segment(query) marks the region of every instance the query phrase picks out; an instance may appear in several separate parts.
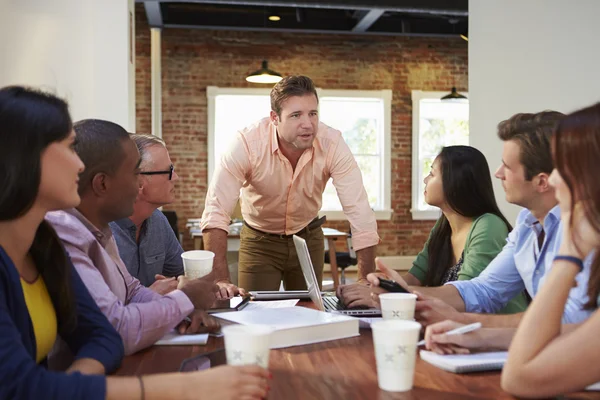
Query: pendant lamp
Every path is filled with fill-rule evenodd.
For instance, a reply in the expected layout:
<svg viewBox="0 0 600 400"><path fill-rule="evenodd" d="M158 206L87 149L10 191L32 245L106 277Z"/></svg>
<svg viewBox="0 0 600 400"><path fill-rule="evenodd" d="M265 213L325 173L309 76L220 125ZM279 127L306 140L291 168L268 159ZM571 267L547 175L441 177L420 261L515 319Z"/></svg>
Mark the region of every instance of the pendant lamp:
<svg viewBox="0 0 600 400"><path fill-rule="evenodd" d="M268 84L275 83L279 82L282 78L281 74L268 68L268 63L265 59L262 63L262 67L258 70L253 72L246 77L246 81L253 83L259 83Z"/></svg>

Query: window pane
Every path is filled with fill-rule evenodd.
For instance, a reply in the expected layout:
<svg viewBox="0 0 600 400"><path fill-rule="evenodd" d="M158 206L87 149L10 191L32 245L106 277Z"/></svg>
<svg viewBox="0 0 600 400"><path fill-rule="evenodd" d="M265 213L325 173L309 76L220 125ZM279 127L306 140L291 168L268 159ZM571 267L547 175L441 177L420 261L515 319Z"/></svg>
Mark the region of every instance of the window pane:
<svg viewBox="0 0 600 400"><path fill-rule="evenodd" d="M380 154L380 146L379 144L383 136L383 102L381 99L361 98L322 97L320 105L320 117L321 121L333 128L341 131L346 142L349 146L353 154Z"/></svg>
<svg viewBox="0 0 600 400"><path fill-rule="evenodd" d="M219 164L222 155L230 146L235 135L238 131L263 118L268 116L270 111L270 100L269 96L263 95L218 95L215 99L215 123L214 146L214 154L215 166Z"/></svg>
<svg viewBox="0 0 600 400"><path fill-rule="evenodd" d="M321 97L320 102L320 120L333 128L341 131L344 139L355 157L363 177L363 181L371 208L383 208L382 189L382 162L384 127L384 101L378 98L336 97ZM323 210L343 210L331 181L329 181L323 196Z"/></svg>
<svg viewBox="0 0 600 400"><path fill-rule="evenodd" d="M423 180L428 174L435 157L441 150L443 146L462 145L469 145L469 104L465 101L444 102L438 99L422 99L420 102L419 137L419 163L420 169L418 175L420 178L418 185L418 209L432 209L425 202L423 193L425 185Z"/></svg>
<svg viewBox="0 0 600 400"><path fill-rule="evenodd" d="M382 161L380 156L361 156L354 156L361 171L363 182L371 208L382 208L383 200L379 198L379 193L382 193L381 186L382 182L381 169L381 163ZM327 185L323 197L323 201L322 210L342 210L342 207L331 179ZM362 189L357 186L357 190Z"/></svg>

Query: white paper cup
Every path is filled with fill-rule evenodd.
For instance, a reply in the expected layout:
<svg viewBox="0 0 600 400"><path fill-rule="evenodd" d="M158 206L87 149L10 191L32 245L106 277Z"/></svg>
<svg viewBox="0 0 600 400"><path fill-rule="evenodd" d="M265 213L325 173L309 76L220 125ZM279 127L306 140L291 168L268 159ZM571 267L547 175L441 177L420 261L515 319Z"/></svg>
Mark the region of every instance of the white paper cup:
<svg viewBox="0 0 600 400"><path fill-rule="evenodd" d="M203 250L195 250L191 251L188 251L181 254L182 260L183 258L184 272L185 276L191 279L196 279L208 275L212 270L213 264L213 260L215 256L214 252Z"/></svg>
<svg viewBox="0 0 600 400"><path fill-rule="evenodd" d="M392 319L401 320L414 320L414 315L417 296L411 293L385 293L379 295L380 302L381 304L382 316L384 320Z"/></svg>
<svg viewBox="0 0 600 400"><path fill-rule="evenodd" d="M377 368L378 384L380 389L388 391L399 392L407 391L412 389L413 385L417 343L421 326L420 324L414 321L400 320L385 320L372 323L371 326L373 335Z"/></svg>
<svg viewBox="0 0 600 400"><path fill-rule="evenodd" d="M259 325L229 325L223 327L222 331L224 338L227 362L230 365L258 365L264 368L268 368L269 362L270 340L273 329L267 326Z"/></svg>

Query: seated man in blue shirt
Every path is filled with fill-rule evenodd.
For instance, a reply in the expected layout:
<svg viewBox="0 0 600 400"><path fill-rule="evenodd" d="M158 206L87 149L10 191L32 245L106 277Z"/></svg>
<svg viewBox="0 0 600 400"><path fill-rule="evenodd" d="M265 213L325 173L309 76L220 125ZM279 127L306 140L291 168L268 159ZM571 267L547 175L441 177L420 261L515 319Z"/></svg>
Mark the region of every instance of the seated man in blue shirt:
<svg viewBox="0 0 600 400"><path fill-rule="evenodd" d="M410 287L421 295L416 307L416 319L425 325L448 319L463 323L482 322L485 326L516 327L524 313L505 315L488 315L480 313L496 313L513 297L524 290L533 298L537 293L547 274L560 245L562 232L559 209L553 188L549 185L548 180L553 168L550 146L550 139L556 122L563 116L559 113L547 111L535 114L518 114L499 124L498 135L503 141L502 165L497 170L495 176L502 181L507 201L524 207L517 219L515 227L508 237L507 243L501 252L478 277L468 281L456 281L437 288ZM583 310L587 300L587 283L591 265L587 262L584 271L577 277L578 285L572 289L564 311L563 323L578 323L590 316L590 310ZM403 285L408 286L398 274L382 266L384 272ZM377 279L372 273L369 279L372 284L378 285ZM373 288L374 294L382 292L379 288Z"/></svg>
<svg viewBox="0 0 600 400"><path fill-rule="evenodd" d="M130 217L115 221L109 224L117 243L120 255L130 274L140 280L142 284L163 295L177 288L177 276L183 274L183 265L181 257L183 250L170 225L166 218L158 208L174 201L174 186L179 177L175 171L164 141L156 136L135 134L131 136L138 148L141 158L140 171L140 186L133 213Z"/></svg>

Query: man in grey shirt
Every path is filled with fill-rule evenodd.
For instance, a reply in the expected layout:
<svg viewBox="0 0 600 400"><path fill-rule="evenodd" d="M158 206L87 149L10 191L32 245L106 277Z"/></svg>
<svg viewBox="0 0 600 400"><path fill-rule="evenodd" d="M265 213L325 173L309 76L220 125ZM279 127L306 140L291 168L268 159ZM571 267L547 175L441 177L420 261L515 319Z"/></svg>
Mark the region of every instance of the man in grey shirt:
<svg viewBox="0 0 600 400"><path fill-rule="evenodd" d="M141 156L140 173L140 185L138 197L134 205L134 212L130 217L115 221L109 224L117 243L120 255L131 275L139 279L142 284L151 288L160 294L165 294L177 288L177 276L183 274L183 265L181 257L183 250L165 216L156 208L172 203L174 199L174 186L178 178L163 140L155 136L135 134L131 136L137 146Z"/></svg>

